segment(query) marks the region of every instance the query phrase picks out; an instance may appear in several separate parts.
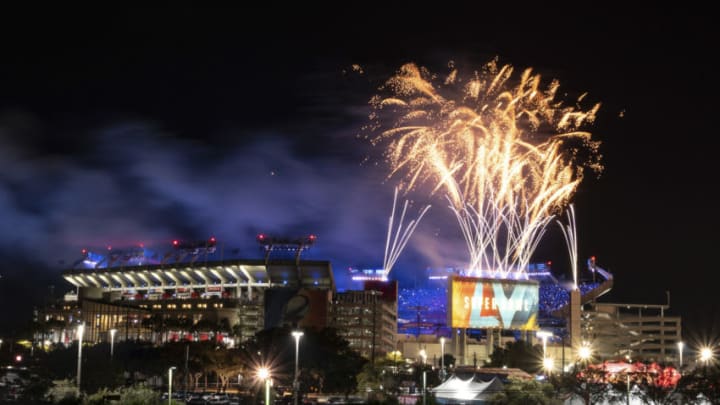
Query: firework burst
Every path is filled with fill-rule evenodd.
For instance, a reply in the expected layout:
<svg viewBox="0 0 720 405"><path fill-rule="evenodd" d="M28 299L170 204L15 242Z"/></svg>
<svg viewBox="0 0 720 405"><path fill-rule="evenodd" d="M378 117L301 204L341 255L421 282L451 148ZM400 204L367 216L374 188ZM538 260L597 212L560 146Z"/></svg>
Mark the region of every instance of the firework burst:
<svg viewBox="0 0 720 405"><path fill-rule="evenodd" d="M573 277L573 288L575 291L578 287L577 260L578 256L577 247L577 234L575 216L574 205L570 204L567 213L568 223L564 225L561 221L557 221L557 224L561 227L568 251L571 266L571 270Z"/></svg>
<svg viewBox="0 0 720 405"><path fill-rule="evenodd" d="M400 254L405 247L410 237L426 212L430 209L430 205L425 206L420 212L417 218L411 220L406 226L404 223L405 217L408 209L409 201L405 199L399 219L396 224L395 216L397 208L398 187L395 188L392 211L388 221L388 226L383 264L384 276L387 277L392 269Z"/></svg>
<svg viewBox="0 0 720 405"><path fill-rule="evenodd" d="M401 188L406 191L424 183L430 184L433 192L444 191L469 248L469 273L491 272L504 277L511 271L524 271L554 214L568 202L582 179L585 167L601 172L599 142L591 140L591 134L579 129L594 120L600 104L582 110L580 103L585 95L580 96L574 106L568 106L557 100L559 82L553 81L543 88L540 75L527 68L516 78L510 65L499 66L495 59L465 79L454 66L446 77L441 77L413 64L405 64L381 89L382 94L372 98L371 130L376 131L369 137L374 145L384 147L386 157L391 167L390 176L402 177Z"/></svg>

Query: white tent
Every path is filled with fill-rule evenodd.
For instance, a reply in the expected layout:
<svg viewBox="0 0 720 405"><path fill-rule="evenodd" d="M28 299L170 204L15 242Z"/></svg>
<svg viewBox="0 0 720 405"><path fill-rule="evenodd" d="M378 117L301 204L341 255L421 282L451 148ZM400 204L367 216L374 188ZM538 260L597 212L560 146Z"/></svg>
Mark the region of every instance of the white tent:
<svg viewBox="0 0 720 405"><path fill-rule="evenodd" d="M432 390L438 403L450 404L471 403L477 404L489 401L492 396L503 390L503 383L496 377L489 381L476 381L474 376L464 380L456 376L453 376Z"/></svg>

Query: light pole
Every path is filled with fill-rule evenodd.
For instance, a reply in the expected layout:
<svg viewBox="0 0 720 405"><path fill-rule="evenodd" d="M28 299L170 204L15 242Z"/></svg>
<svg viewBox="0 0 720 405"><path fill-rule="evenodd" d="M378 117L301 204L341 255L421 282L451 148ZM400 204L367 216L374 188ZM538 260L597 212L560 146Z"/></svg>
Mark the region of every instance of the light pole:
<svg viewBox="0 0 720 405"><path fill-rule="evenodd" d="M114 338L117 331L117 329L110 329L111 344L110 351L111 360L113 359L114 351Z"/></svg>
<svg viewBox="0 0 720 405"><path fill-rule="evenodd" d="M441 380L444 381L445 374L444 359L444 351L445 341L445 337L441 337L440 339L441 349Z"/></svg>
<svg viewBox="0 0 720 405"><path fill-rule="evenodd" d="M680 341L678 342L677 342L679 358L679 368L682 369L683 363L683 356L684 342Z"/></svg>
<svg viewBox="0 0 720 405"><path fill-rule="evenodd" d="M265 386L265 405L270 405L270 373L268 369L264 367L258 370L258 376L259 378L264 380Z"/></svg>
<svg viewBox="0 0 720 405"><path fill-rule="evenodd" d="M423 385L422 389L423 399L423 405L426 405L426 372L425 367L427 355L425 350L424 349L419 352L419 353L423 360L422 367L423 372L422 373L422 377Z"/></svg>
<svg viewBox="0 0 720 405"><path fill-rule="evenodd" d="M173 370L177 369L175 368L177 367L173 366L168 369L168 405L172 405L172 383L173 379L172 374L173 376Z"/></svg>
<svg viewBox="0 0 720 405"><path fill-rule="evenodd" d="M543 346L543 365L545 368L547 361L547 342L548 338L553 336L552 332L541 330L537 332L536 336L542 340Z"/></svg>
<svg viewBox="0 0 720 405"><path fill-rule="evenodd" d="M294 396L294 404L298 405L299 399L299 382L298 378L299 372L299 344L300 338L305 334L301 331L293 331L292 335L295 339L295 368L293 384Z"/></svg>
<svg viewBox="0 0 720 405"><path fill-rule="evenodd" d="M626 401L627 405L630 405L630 398L631 388L630 381L630 377L629 370L626 374L627 384L627 390Z"/></svg>
<svg viewBox="0 0 720 405"><path fill-rule="evenodd" d="M82 342L85 326L83 322L77 327L78 347L77 375L76 377L77 381L77 397L80 398L81 388L81 378L82 346Z"/></svg>

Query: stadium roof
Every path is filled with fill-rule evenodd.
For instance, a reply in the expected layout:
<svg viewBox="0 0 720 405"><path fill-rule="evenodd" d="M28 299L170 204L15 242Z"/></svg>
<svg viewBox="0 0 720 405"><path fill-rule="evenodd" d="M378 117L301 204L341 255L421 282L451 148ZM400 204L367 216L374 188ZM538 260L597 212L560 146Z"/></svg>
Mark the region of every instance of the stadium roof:
<svg viewBox="0 0 720 405"><path fill-rule="evenodd" d="M278 286L335 289L335 285L330 262L321 261L272 260L267 263L263 260L244 260L240 259L197 263L176 263L160 265L144 265L91 269L74 269L63 271L63 278L76 287L94 287L112 291L128 291L152 289L163 290L180 288L205 288L210 286L235 287L267 287Z"/></svg>

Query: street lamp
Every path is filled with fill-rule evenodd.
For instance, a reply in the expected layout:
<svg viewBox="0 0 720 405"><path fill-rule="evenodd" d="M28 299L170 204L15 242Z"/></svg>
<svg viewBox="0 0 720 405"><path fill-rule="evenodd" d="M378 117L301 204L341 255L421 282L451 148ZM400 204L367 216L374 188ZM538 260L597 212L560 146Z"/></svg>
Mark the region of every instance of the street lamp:
<svg viewBox="0 0 720 405"><path fill-rule="evenodd" d="M299 344L300 338L305 334L301 331L293 331L292 335L295 339L295 370L293 383L294 397L294 404L298 405L299 391L299 382L298 378L299 370Z"/></svg>
<svg viewBox="0 0 720 405"><path fill-rule="evenodd" d="M677 344L678 348L679 360L679 368L681 369L683 365L683 356L684 342L680 341L678 341Z"/></svg>
<svg viewBox="0 0 720 405"><path fill-rule="evenodd" d="M592 355L592 350L590 346L587 342L583 342L583 344L578 348L578 352L577 355L581 362L581 364L585 363L586 364L591 357Z"/></svg>
<svg viewBox="0 0 720 405"><path fill-rule="evenodd" d="M423 348L423 350L420 350L419 354L423 359L423 363L422 370L423 368L422 376L423 386L422 390L423 398L423 405L426 405L426 372L425 367L427 356L426 352Z"/></svg>
<svg viewBox="0 0 720 405"><path fill-rule="evenodd" d="M549 357L547 357L543 359L543 368L545 369L546 373L551 374L554 367L554 359Z"/></svg>
<svg viewBox="0 0 720 405"><path fill-rule="evenodd" d="M77 329L78 345L78 350L77 373L77 394L78 398L80 397L81 387L81 377L82 345L82 341L84 332L85 324L81 322Z"/></svg>
<svg viewBox="0 0 720 405"><path fill-rule="evenodd" d="M172 405L172 383L173 379L172 374L173 376L173 370L177 369L175 368L177 367L173 366L168 369L168 405Z"/></svg>
<svg viewBox="0 0 720 405"><path fill-rule="evenodd" d="M706 374L707 372L708 362L713 358L714 354L712 348L708 347L702 347L700 351L700 360L703 361L705 370Z"/></svg>
<svg viewBox="0 0 720 405"><path fill-rule="evenodd" d="M445 375L444 358L445 337L440 337L441 351L441 380L444 380Z"/></svg>
<svg viewBox="0 0 720 405"><path fill-rule="evenodd" d="M265 386L265 405L270 405L270 372L268 368L263 367L258 370L258 377L263 380L264 380Z"/></svg>
<svg viewBox="0 0 720 405"><path fill-rule="evenodd" d="M117 329L110 329L111 344L110 353L111 359L113 358L114 350L114 338L117 331Z"/></svg>
<svg viewBox="0 0 720 405"><path fill-rule="evenodd" d="M536 336L542 340L543 344L543 363L544 365L547 358L547 342L548 338L553 336L553 333L549 331L545 331L541 330L537 332Z"/></svg>

